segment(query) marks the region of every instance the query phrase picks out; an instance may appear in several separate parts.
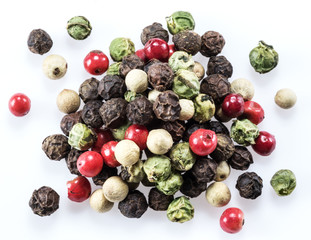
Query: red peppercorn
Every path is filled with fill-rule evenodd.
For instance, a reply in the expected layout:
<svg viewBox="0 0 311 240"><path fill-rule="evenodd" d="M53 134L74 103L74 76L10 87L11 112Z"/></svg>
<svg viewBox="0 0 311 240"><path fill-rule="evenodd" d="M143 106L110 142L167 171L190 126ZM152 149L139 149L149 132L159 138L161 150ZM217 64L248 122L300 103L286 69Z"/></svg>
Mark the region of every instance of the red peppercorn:
<svg viewBox="0 0 311 240"><path fill-rule="evenodd" d="M91 193L91 187L90 183L87 178L86 178L83 176L78 176L78 177L72 180L67 182L68 198L73 201L78 202L82 202L89 198L89 197Z"/></svg>
<svg viewBox="0 0 311 240"><path fill-rule="evenodd" d="M217 145L217 137L215 133L213 131L205 129L198 129L190 135L189 142L190 147L192 151L196 154L200 156L204 156L208 155L214 151Z"/></svg>
<svg viewBox="0 0 311 240"><path fill-rule="evenodd" d="M106 143L113 140L114 139L112 134L110 130L108 129L95 129L95 131L97 135L97 139L93 146L91 150L100 153L101 151L102 146Z"/></svg>
<svg viewBox="0 0 311 240"><path fill-rule="evenodd" d="M175 46L174 44L167 45L169 46L169 56L170 58L172 54L176 51Z"/></svg>
<svg viewBox="0 0 311 240"><path fill-rule="evenodd" d="M87 54L87 55L84 59L84 66L87 72L88 72L93 75L100 75L104 73L108 69L109 65L109 61L108 57L101 51L99 50L94 50Z"/></svg>
<svg viewBox="0 0 311 240"><path fill-rule="evenodd" d="M134 125L129 126L125 132L125 136L124 139L132 140L133 141L139 146L140 150L144 150L147 146L146 141L147 143L147 138L149 133L146 127L142 125L132 124Z"/></svg>
<svg viewBox="0 0 311 240"><path fill-rule="evenodd" d="M244 110L244 101L242 96L241 95L232 93L226 96L222 104L222 110L225 115L232 118L235 118L243 114Z"/></svg>
<svg viewBox="0 0 311 240"><path fill-rule="evenodd" d="M77 167L80 173L85 176L88 177L93 177L97 175L102 170L103 166L103 157L98 153L94 151L86 151L80 155L77 161Z"/></svg>
<svg viewBox="0 0 311 240"><path fill-rule="evenodd" d="M101 150L101 154L103 157L104 162L107 166L112 167L116 167L122 165L116 160L115 156L114 151L115 153L115 146L116 146L118 142L116 141L109 141L109 142L103 145Z"/></svg>
<svg viewBox="0 0 311 240"><path fill-rule="evenodd" d="M10 99L8 104L10 112L14 115L18 117L21 117L26 115L30 111L31 103L30 99L24 94L22 93L15 93Z"/></svg>
<svg viewBox="0 0 311 240"><path fill-rule="evenodd" d="M231 207L233 208L229 208L224 211L220 218L220 225L223 230L228 233L235 233L239 232L242 228L244 224L244 213L238 208L237 208Z"/></svg>
<svg viewBox="0 0 311 240"><path fill-rule="evenodd" d="M252 146L253 150L258 154L264 156L269 156L274 150L276 146L276 141L275 136L265 131L261 131L260 130L259 135L255 140L255 144L253 145Z"/></svg>
<svg viewBox="0 0 311 240"><path fill-rule="evenodd" d="M140 49L136 51L135 54L142 60L146 63L148 60L145 54L144 49Z"/></svg>
<svg viewBox="0 0 311 240"><path fill-rule="evenodd" d="M245 119L245 118L249 120L253 123L257 125L264 120L264 111L262 107L256 102L252 101L246 101L244 104L244 113L238 118L241 119Z"/></svg>
<svg viewBox="0 0 311 240"><path fill-rule="evenodd" d="M155 59L157 59L163 62L167 62L167 61L169 57L169 47L166 41L163 40L158 38L154 38L152 39L151 39L145 44L144 49L145 56L146 56L148 60Z"/></svg>

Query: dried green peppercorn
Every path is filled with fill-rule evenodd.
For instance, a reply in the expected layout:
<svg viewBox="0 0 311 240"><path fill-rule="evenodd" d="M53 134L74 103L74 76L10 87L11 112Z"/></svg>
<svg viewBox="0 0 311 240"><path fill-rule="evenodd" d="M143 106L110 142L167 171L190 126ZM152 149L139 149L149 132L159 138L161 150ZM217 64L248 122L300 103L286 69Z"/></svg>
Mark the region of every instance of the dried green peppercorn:
<svg viewBox="0 0 311 240"><path fill-rule="evenodd" d="M136 98L127 105L126 110L126 115L129 120L130 121L134 124L142 125L146 125L150 123L154 117L153 109L153 105L145 96L141 96L141 97Z"/></svg>
<svg viewBox="0 0 311 240"><path fill-rule="evenodd" d="M192 168L189 171L189 173L193 175L194 179L199 183L207 183L213 181L213 180L215 176L217 167L217 163L215 160L208 158L198 158Z"/></svg>
<svg viewBox="0 0 311 240"><path fill-rule="evenodd" d="M260 176L259 176L254 172L245 172L238 177L236 185L236 189L238 189L240 196L247 199L255 199L261 195L263 186L263 181Z"/></svg>
<svg viewBox="0 0 311 240"><path fill-rule="evenodd" d="M210 155L212 158L218 162L225 161L229 159L233 154L235 150L234 144L230 137L229 136L225 134L220 133L215 135L217 135L217 144L216 148Z"/></svg>
<svg viewBox="0 0 311 240"><path fill-rule="evenodd" d="M277 195L282 196L286 196L291 194L295 188L296 186L296 178L294 174L291 170L287 169L282 169L278 171L271 177L270 183L273 188L277 194Z"/></svg>
<svg viewBox="0 0 311 240"><path fill-rule="evenodd" d="M249 55L250 62L255 71L259 73L265 73L269 72L277 66L278 62L279 59L278 54L273 48L273 46L267 44L263 41L259 41L259 42L258 46L252 49Z"/></svg>
<svg viewBox="0 0 311 240"><path fill-rule="evenodd" d="M195 97L199 94L200 85L199 80L194 72L187 70L183 69L179 69L175 74L172 90L180 97L182 98L191 99Z"/></svg>
<svg viewBox="0 0 311 240"><path fill-rule="evenodd" d="M145 95L143 95L139 93L134 92L129 90L127 90L124 94L124 99L128 102L130 102L136 99L137 98L144 96Z"/></svg>
<svg viewBox="0 0 311 240"><path fill-rule="evenodd" d="M195 63L191 55L183 51L175 51L171 56L169 59L168 63L171 68L174 72L176 72L180 69L183 69L190 70L194 67Z"/></svg>
<svg viewBox="0 0 311 240"><path fill-rule="evenodd" d="M136 190L129 192L129 193L125 199L119 202L118 207L118 208L122 214L126 217L131 218L139 218L146 212L148 208L148 204L144 194L137 190Z"/></svg>
<svg viewBox="0 0 311 240"><path fill-rule="evenodd" d="M42 143L42 149L45 153L48 158L52 160L56 160L58 161L66 157L70 151L71 148L68 142L68 138L65 136L61 134L53 134L55 135L51 135L45 138Z"/></svg>
<svg viewBox="0 0 311 240"><path fill-rule="evenodd" d="M86 150L90 148L94 143L96 140L96 134L89 128L84 124L80 123L78 123L74 125L69 134L69 136L68 143L74 148L78 150Z"/></svg>
<svg viewBox="0 0 311 240"><path fill-rule="evenodd" d="M169 35L167 30L162 27L162 24L155 22L153 24L145 27L142 32L140 38L143 45L145 45L150 39L155 38L159 38L167 42L168 42L169 38Z"/></svg>
<svg viewBox="0 0 311 240"><path fill-rule="evenodd" d="M87 38L91 33L92 29L90 22L85 17L81 16L77 16L72 18L67 22L67 30L69 35L73 38L77 40L83 40Z"/></svg>
<svg viewBox="0 0 311 240"><path fill-rule="evenodd" d="M118 174L118 170L117 168L113 168L109 167L108 166L104 164L102 169L100 173L93 177L92 176L92 181L93 181L95 185L102 186L107 179L113 176L117 176Z"/></svg>
<svg viewBox="0 0 311 240"><path fill-rule="evenodd" d="M168 178L171 172L171 163L169 158L164 155L154 155L156 156L149 157L144 163L143 168L146 174L148 179L150 182L154 182L164 180Z"/></svg>
<svg viewBox="0 0 311 240"><path fill-rule="evenodd" d="M232 125L230 135L235 142L244 146L248 146L252 144L255 144L255 140L259 135L259 130L257 126L247 119L242 119L244 120L235 120Z"/></svg>
<svg viewBox="0 0 311 240"><path fill-rule="evenodd" d="M174 12L171 16L167 17L166 18L167 26L170 33L174 35L184 30L193 30L195 27L195 22L191 14L191 13L184 11L176 11L178 12Z"/></svg>
<svg viewBox="0 0 311 240"><path fill-rule="evenodd" d="M77 161L80 155L86 151L80 151L74 148L72 148L69 153L65 159L67 166L71 174L74 174L80 176L81 174L78 169L77 166Z"/></svg>
<svg viewBox="0 0 311 240"><path fill-rule="evenodd" d="M185 30L173 35L173 40L176 50L180 51L184 51L192 55L193 56L198 53L201 47L201 39L200 35L193 31L187 30Z"/></svg>
<svg viewBox="0 0 311 240"><path fill-rule="evenodd" d="M127 129L132 123L130 121L126 121L124 124L117 128L113 129L111 129L111 132L114 138L115 139L119 141L124 139L125 133L125 132Z"/></svg>
<svg viewBox="0 0 311 240"><path fill-rule="evenodd" d="M227 59L226 57L222 56L213 56L211 57L210 57L207 68L207 75L217 74L221 74L228 78L230 78L231 77L233 72L233 68L231 64Z"/></svg>
<svg viewBox="0 0 311 240"><path fill-rule="evenodd" d="M203 56L209 57L218 55L222 50L225 44L225 41L222 35L217 32L213 31L208 31L204 33L201 38L201 43L202 41L200 52Z"/></svg>
<svg viewBox="0 0 311 240"><path fill-rule="evenodd" d="M169 132L172 137L174 142L178 142L182 139L184 131L185 131L185 125L183 121L182 121L176 120L178 121L170 122L163 122L160 124L160 128L164 129Z"/></svg>
<svg viewBox="0 0 311 240"><path fill-rule="evenodd" d="M195 113L193 117L194 120L200 123L203 123L208 121L214 116L215 112L215 105L213 100L212 97L206 94L199 94L194 100Z"/></svg>
<svg viewBox="0 0 311 240"><path fill-rule="evenodd" d="M53 42L51 38L47 32L41 29L35 29L30 32L27 42L28 47L31 52L42 55L48 52L52 48L53 44Z"/></svg>
<svg viewBox="0 0 311 240"><path fill-rule="evenodd" d="M176 172L171 172L170 176L166 179L161 181L157 181L156 184L157 189L167 195L174 195L180 188L183 183L183 179L180 173Z"/></svg>
<svg viewBox="0 0 311 240"><path fill-rule="evenodd" d="M98 89L98 93L104 100L108 100L112 98L118 98L123 97L125 92L126 92L126 87L124 79L117 75L107 75L99 82Z"/></svg>
<svg viewBox="0 0 311 240"><path fill-rule="evenodd" d="M99 81L95 78L92 77L92 78L86 80L80 85L79 90L79 95L80 97L83 101L85 103L91 100L97 100L101 99L101 97L98 93L98 91Z"/></svg>
<svg viewBox="0 0 311 240"><path fill-rule="evenodd" d="M196 156L191 150L188 142L180 142L173 146L169 153L169 157L171 158L172 164L172 165L176 170L181 171L186 171L190 170L193 166L196 160Z"/></svg>
<svg viewBox="0 0 311 240"><path fill-rule="evenodd" d="M118 62L111 64L108 68L106 72L107 75L120 75L120 68L121 62Z"/></svg>
<svg viewBox="0 0 311 240"><path fill-rule="evenodd" d="M190 220L194 217L194 209L189 200L189 199L183 196L182 196L173 200L168 207L167 212L167 216L170 221L175 222L183 223Z"/></svg>
<svg viewBox="0 0 311 240"><path fill-rule="evenodd" d="M235 149L233 155L228 159L228 163L233 169L240 170L247 170L249 167L253 162L253 158L251 153L246 147L242 146L235 146Z"/></svg>
<svg viewBox="0 0 311 240"><path fill-rule="evenodd" d="M125 38L121 37L119 38L115 38L111 43L109 47L110 55L113 60L117 62L120 62L124 56L130 55L134 53L135 53L135 46L133 42L128 38Z"/></svg>
<svg viewBox="0 0 311 240"><path fill-rule="evenodd" d="M160 91L164 91L170 88L173 82L174 77L174 73L170 66L166 63L155 63L157 64L152 64L148 69L148 70L147 74L149 83L151 84L154 89Z"/></svg>
<svg viewBox="0 0 311 240"><path fill-rule="evenodd" d="M99 110L102 105L102 101L98 100L90 100L92 101L88 101L84 106L82 110L82 118L83 122L93 128L100 128L103 124L102 118L101 117L99 113Z"/></svg>
<svg viewBox="0 0 311 240"><path fill-rule="evenodd" d="M122 61L119 68L119 72L121 76L121 77L125 78L126 76L131 70L136 69L141 69L141 71L144 67L144 61L135 54L129 54L131 55L124 56L122 59Z"/></svg>
<svg viewBox="0 0 311 240"><path fill-rule="evenodd" d="M143 163L140 159L139 161L134 164L135 165L127 166L121 166L121 170L120 175L123 180L130 183L138 183L142 180L145 175L143 168Z"/></svg>
<svg viewBox="0 0 311 240"><path fill-rule="evenodd" d="M207 189L207 184L206 182L202 182L198 183L193 175L188 171L186 173L182 175L183 177L183 183L180 189L180 192L185 195L192 198L198 197L199 195Z"/></svg>
<svg viewBox="0 0 311 240"><path fill-rule="evenodd" d="M77 111L77 112L64 115L60 123L60 127L63 133L67 136L69 136L69 133L74 125L77 123L83 123L82 116L81 118L82 113L81 109L80 111Z"/></svg>
<svg viewBox="0 0 311 240"><path fill-rule="evenodd" d="M163 193L156 188L151 188L149 193L148 196L148 203L149 207L156 211L166 211L169 205L174 199L173 195L167 195Z"/></svg>

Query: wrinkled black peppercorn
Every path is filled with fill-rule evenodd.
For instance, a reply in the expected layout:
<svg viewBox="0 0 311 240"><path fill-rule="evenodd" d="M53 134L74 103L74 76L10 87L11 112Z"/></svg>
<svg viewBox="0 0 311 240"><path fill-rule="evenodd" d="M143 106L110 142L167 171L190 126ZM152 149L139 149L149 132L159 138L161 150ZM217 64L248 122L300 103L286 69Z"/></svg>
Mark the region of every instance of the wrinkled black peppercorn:
<svg viewBox="0 0 311 240"><path fill-rule="evenodd" d="M223 123L216 121L210 121L205 124L206 129L208 129L214 131L216 134L221 133L225 134L229 136L230 134L229 130L228 129Z"/></svg>
<svg viewBox="0 0 311 240"><path fill-rule="evenodd" d="M101 97L105 100L108 100L112 98L119 98L123 97L125 92L126 92L126 87L124 79L123 79L118 75L106 75L99 83L98 88L98 92Z"/></svg>
<svg viewBox="0 0 311 240"><path fill-rule="evenodd" d="M200 92L203 93L210 95L213 99L216 104L218 103L222 103L222 102L226 96L230 93L230 84L226 77L220 74L213 74L208 76L201 81L200 88Z"/></svg>
<svg viewBox="0 0 311 240"><path fill-rule="evenodd" d="M236 147L235 145L235 150L232 156L228 159L228 163L233 169L240 170L247 170L249 167L253 162L253 158L251 153L246 147L237 145Z"/></svg>
<svg viewBox="0 0 311 240"><path fill-rule="evenodd" d="M78 169L77 166L77 161L80 155L86 151L81 151L74 148L72 148L69 153L65 159L67 166L71 174L79 175L80 176L81 174Z"/></svg>
<svg viewBox="0 0 311 240"><path fill-rule="evenodd" d="M204 56L209 57L218 55L222 50L225 44L225 41L222 35L217 32L213 31L208 31L203 34L201 38L201 48L200 53Z"/></svg>
<svg viewBox="0 0 311 240"><path fill-rule="evenodd" d="M175 121L179 119L181 109L178 96L173 91L169 90L168 90L158 95L153 105L153 110L157 118L160 119L164 121Z"/></svg>
<svg viewBox="0 0 311 240"><path fill-rule="evenodd" d="M162 125L161 123L160 128L162 128L166 130L170 133L172 137L174 142L179 142L182 138L185 131L185 125L183 121L177 120L178 121L170 122L162 122Z"/></svg>
<svg viewBox="0 0 311 240"><path fill-rule="evenodd" d="M136 98L128 104L126 109L126 113L128 120L134 124L142 125L146 125L150 123L154 117L153 109L153 105L145 96L141 96L141 97Z"/></svg>
<svg viewBox="0 0 311 240"><path fill-rule="evenodd" d="M148 41L149 40L153 38L159 38L167 42L168 42L169 38L169 35L167 30L162 27L162 24L156 22L144 28L140 36L142 44L145 45Z"/></svg>
<svg viewBox="0 0 311 240"><path fill-rule="evenodd" d="M27 44L30 51L36 54L38 54L42 55L46 53L52 48L53 44L53 42L51 38L48 33L41 29L35 29L33 30L32 30L28 38Z"/></svg>
<svg viewBox="0 0 311 240"><path fill-rule="evenodd" d="M149 83L151 84L153 88L159 91L164 91L170 88L172 85L174 77L174 73L170 66L166 63L155 63L157 64L152 64L149 68L147 74Z"/></svg>
<svg viewBox="0 0 311 240"><path fill-rule="evenodd" d="M90 100L92 101L88 101L84 106L82 110L82 118L83 122L93 128L100 128L103 124L102 118L101 117L99 113L99 110L102 105L102 101L100 100Z"/></svg>
<svg viewBox="0 0 311 240"><path fill-rule="evenodd" d="M183 174L183 183L180 189L180 192L185 195L192 198L198 197L199 195L207 189L207 183L205 182L198 183L194 177L190 172L185 172L187 173Z"/></svg>
<svg viewBox="0 0 311 240"><path fill-rule="evenodd" d="M60 127L63 133L67 136L69 136L69 133L74 125L77 123L83 123L82 116L81 118L82 113L81 109L80 111L73 113L65 115L64 116L61 121L60 123Z"/></svg>
<svg viewBox="0 0 311 240"><path fill-rule="evenodd" d="M189 30L185 30L173 35L173 40L176 50L186 52L192 55L194 55L198 53L200 51L201 47L201 39L200 35L193 31Z"/></svg>
<svg viewBox="0 0 311 240"><path fill-rule="evenodd" d="M104 164L102 169L100 173L93 177L92 178L93 181L95 185L102 186L107 179L112 176L116 176L118 175L118 171L117 168L113 168L109 167L108 166Z"/></svg>
<svg viewBox="0 0 311 240"><path fill-rule="evenodd" d="M169 205L173 200L174 199L173 195L167 195L163 193L156 188L151 188L149 193L148 196L148 203L149 207L156 211L166 211Z"/></svg>
<svg viewBox="0 0 311 240"><path fill-rule="evenodd" d="M139 218L145 213L148 208L148 204L144 194L137 190L135 190L130 192L124 200L119 202L118 207L118 208L122 214L126 217L131 218Z"/></svg>
<svg viewBox="0 0 311 240"><path fill-rule="evenodd" d="M145 64L144 69L144 70L147 74L149 69L153 64L163 63L159 60L154 58L150 60Z"/></svg>
<svg viewBox="0 0 311 240"><path fill-rule="evenodd" d="M213 159L217 161L217 162L226 161L233 155L235 149L234 144L232 140L228 135L221 133L220 134L216 134L217 136L217 144L216 148L210 155Z"/></svg>
<svg viewBox="0 0 311 240"><path fill-rule="evenodd" d="M101 116L104 124L107 128L114 129L120 127L126 120L126 113L127 101L122 98L113 98L109 100L105 102L104 102L99 110Z"/></svg>
<svg viewBox="0 0 311 240"><path fill-rule="evenodd" d="M245 172L238 177L236 185L236 189L238 189L240 196L247 199L255 199L261 195L263 186L263 181L260 176L259 176L254 172Z"/></svg>
<svg viewBox="0 0 311 240"><path fill-rule="evenodd" d="M223 56L213 56L211 57L210 58L207 67L207 75L217 74L221 74L228 78L230 78L231 77L233 72L233 68L230 62Z"/></svg>
<svg viewBox="0 0 311 240"><path fill-rule="evenodd" d="M95 78L92 77L92 78L86 80L80 85L79 90L79 95L80 97L83 101L85 103L91 100L97 100L101 99L101 97L98 93L98 91L99 81Z"/></svg>
<svg viewBox="0 0 311 240"><path fill-rule="evenodd" d="M197 183L206 183L211 182L214 178L216 174L217 164L215 160L208 158L198 158L195 163L191 169L188 172L193 176Z"/></svg>
<svg viewBox="0 0 311 240"><path fill-rule="evenodd" d="M46 186L44 186L36 190L35 189L29 201L29 205L33 212L33 213L42 217L44 216L48 216L55 212L59 207L59 196L57 192L51 188Z"/></svg>
<svg viewBox="0 0 311 240"><path fill-rule="evenodd" d="M143 70L144 68L144 61L135 54L131 54L131 55L126 56L122 58L122 62L121 62L119 70L121 77L125 78L125 77L131 70L135 69L139 69Z"/></svg>
<svg viewBox="0 0 311 240"><path fill-rule="evenodd" d="M42 149L45 153L48 158L52 160L58 160L58 161L67 156L71 149L71 147L68 142L68 138L65 136L61 134L54 134L56 135L51 135L45 138L42 143Z"/></svg>

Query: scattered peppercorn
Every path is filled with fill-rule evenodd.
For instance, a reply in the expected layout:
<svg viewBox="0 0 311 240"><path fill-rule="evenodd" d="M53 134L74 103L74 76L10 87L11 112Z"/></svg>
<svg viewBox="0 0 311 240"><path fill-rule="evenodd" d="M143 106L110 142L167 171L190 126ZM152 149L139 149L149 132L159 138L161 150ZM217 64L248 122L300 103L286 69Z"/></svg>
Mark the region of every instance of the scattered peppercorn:
<svg viewBox="0 0 311 240"><path fill-rule="evenodd" d="M92 29L91 25L87 18L86 18L83 16L76 16L72 18L67 22L67 30L69 35L74 39L79 40L83 40L87 38L91 33Z"/></svg>
<svg viewBox="0 0 311 240"><path fill-rule="evenodd" d="M282 88L284 89L280 89L276 94L274 100L276 104L280 107L284 109L288 109L293 107L295 104L297 100L297 97L294 91L290 89L286 88Z"/></svg>
<svg viewBox="0 0 311 240"><path fill-rule="evenodd" d="M49 78L53 80L56 80L61 78L66 74L68 65L66 61L62 56L53 54L48 56L44 59L42 67L43 71L44 74Z"/></svg>
<svg viewBox="0 0 311 240"><path fill-rule="evenodd" d="M254 91L255 92L253 84L248 80L243 78L238 78L231 82L231 92L233 93L240 94L246 102L252 99L254 95Z"/></svg>
<svg viewBox="0 0 311 240"><path fill-rule="evenodd" d="M131 55L124 56L122 59L122 61L119 68L119 72L121 76L121 77L125 78L130 71L134 69L141 69L141 71L144 67L144 61L143 61L135 54L129 54Z"/></svg>
<svg viewBox="0 0 311 240"><path fill-rule="evenodd" d="M180 51L184 51L192 55L193 56L199 52L201 48L201 39L200 35L193 31L187 30L185 30L173 35L173 40L176 50Z"/></svg>
<svg viewBox="0 0 311 240"><path fill-rule="evenodd" d="M194 60L193 60L191 55L183 51L177 51L173 53L169 59L168 63L171 68L174 72L177 72L179 69L192 70L195 64Z"/></svg>
<svg viewBox="0 0 311 240"><path fill-rule="evenodd" d="M29 50L34 53L42 55L48 52L52 47L53 46L53 42L49 34L45 31L41 29L35 29L30 32L27 43L28 45Z"/></svg>
<svg viewBox="0 0 311 240"><path fill-rule="evenodd" d="M216 172L217 167L217 163L212 159L208 158L198 158L192 168L189 171L189 173L192 174L196 181L196 182L201 183L206 183L210 182L214 179Z"/></svg>
<svg viewBox="0 0 311 240"><path fill-rule="evenodd" d="M174 73L171 68L167 63L158 63L156 64L152 64L149 68L147 74L148 72L148 80L149 82L155 90L161 91L161 92L166 90L170 88L173 82L174 77Z"/></svg>
<svg viewBox="0 0 311 240"><path fill-rule="evenodd" d="M249 167L253 162L253 158L251 152L245 147L236 145L234 151L233 155L228 159L228 164L233 168L237 170L247 170Z"/></svg>
<svg viewBox="0 0 311 240"><path fill-rule="evenodd" d="M126 217L131 218L139 218L146 212L148 208L148 204L144 194L137 190L134 190L129 193L125 199L119 202L118 207L118 208L122 214Z"/></svg>
<svg viewBox="0 0 311 240"><path fill-rule="evenodd" d="M172 171L168 178L164 180L158 181L157 180L156 185L157 189L167 195L174 195L180 188L183 183L183 179L180 173L176 172L177 171Z"/></svg>
<svg viewBox="0 0 311 240"><path fill-rule="evenodd" d="M120 175L123 180L129 183L138 183L144 178L145 174L143 170L143 162L140 160L139 159L136 163L130 166L121 166L121 170Z"/></svg>
<svg viewBox="0 0 311 240"><path fill-rule="evenodd" d="M71 148L69 144L68 145L68 141L67 137L61 134L53 134L55 135L51 135L45 138L42 143L42 149L45 153L48 158L52 160L56 160L58 161L66 157L70 151Z"/></svg>
<svg viewBox="0 0 311 240"><path fill-rule="evenodd" d="M205 128L213 131L217 134L221 134L219 133L225 134L229 136L230 134L229 130L228 129L223 123L216 121L210 121L205 124Z"/></svg>
<svg viewBox="0 0 311 240"><path fill-rule="evenodd" d="M213 206L218 207L222 207L228 204L231 199L231 194L230 190L226 184L222 182L215 182L211 184L210 184L207 188L205 196L207 201Z"/></svg>
<svg viewBox="0 0 311 240"><path fill-rule="evenodd" d="M228 178L228 175L229 177L231 171L230 167L227 162L228 161L221 161L218 165L216 169L216 172L214 180L217 182L222 181L223 181Z"/></svg>
<svg viewBox="0 0 311 240"><path fill-rule="evenodd" d="M235 150L234 144L230 137L228 135L221 133L215 135L217 135L217 144L216 148L210 155L212 158L218 162L225 161L229 159L233 154Z"/></svg>
<svg viewBox="0 0 311 240"><path fill-rule="evenodd" d="M196 180L196 178L188 171L182 175L183 177L183 183L180 189L180 192L185 195L192 198L198 197L199 195L207 189L207 184L206 182L202 182L198 183Z"/></svg>
<svg viewBox="0 0 311 240"><path fill-rule="evenodd" d="M96 134L89 128L84 124L80 123L76 123L72 128L69 134L68 142L72 147L77 149L78 150L86 150L90 148L94 143L96 140Z"/></svg>
<svg viewBox="0 0 311 240"><path fill-rule="evenodd" d="M117 75L107 75L99 82L98 87L98 93L104 100L108 100L114 98L119 98L123 97L123 96L126 91L126 87L124 79Z"/></svg>
<svg viewBox="0 0 311 240"><path fill-rule="evenodd" d="M183 69L179 69L175 74L172 90L181 98L192 99L198 95L200 86L199 80L195 73L191 71Z"/></svg>
<svg viewBox="0 0 311 240"><path fill-rule="evenodd" d="M88 101L84 106L82 110L82 118L83 122L93 128L100 128L103 124L102 118L101 117L99 113L99 110L102 105L102 101L100 100L90 100L92 101Z"/></svg>
<svg viewBox="0 0 311 240"><path fill-rule="evenodd" d="M74 148L72 148L69 153L66 157L65 160L68 168L71 174L75 174L76 175L81 176L81 174L78 169L77 166L77 161L80 155L86 151L81 151Z"/></svg>
<svg viewBox="0 0 311 240"><path fill-rule="evenodd" d="M153 109L153 105L145 96L141 96L141 97L136 98L127 105L126 110L126 115L130 122L134 124L142 125L146 125L150 123L153 120L154 116Z"/></svg>
<svg viewBox="0 0 311 240"><path fill-rule="evenodd" d="M295 174L290 170L286 169L282 169L278 171L271 177L270 183L273 188L277 194L277 195L282 196L286 196L291 194L294 190L296 186L296 179Z"/></svg>
<svg viewBox="0 0 311 240"><path fill-rule="evenodd" d="M206 94L199 94L194 100L195 113L193 117L194 120L200 123L203 123L208 121L214 116L215 112L215 105L213 100L212 97Z"/></svg>
<svg viewBox="0 0 311 240"><path fill-rule="evenodd" d="M210 57L207 68L207 75L217 74L221 74L228 78L230 78L231 77L233 72L233 68L231 64L227 59L226 57L222 56L213 56L211 57Z"/></svg>
<svg viewBox="0 0 311 240"><path fill-rule="evenodd" d="M148 26L143 29L140 37L142 44L145 45L150 39L155 38L159 38L167 42L168 42L169 38L168 31L162 27L162 24L155 22L153 24Z"/></svg>
<svg viewBox="0 0 311 240"><path fill-rule="evenodd" d="M246 172L244 173L238 177L236 185L236 189L238 189L240 196L247 199L255 199L261 195L263 186L263 181L260 176L259 176L254 172Z"/></svg>
<svg viewBox="0 0 311 240"><path fill-rule="evenodd" d="M148 195L148 203L149 207L156 211L166 211L169 205L173 200L174 199L173 195L167 195L163 193L156 188L151 188Z"/></svg>
<svg viewBox="0 0 311 240"><path fill-rule="evenodd" d="M164 129L171 134L172 137L174 142L178 142L182 139L184 131L185 131L185 125L183 121L176 120L178 121L170 122L162 122L161 126L159 127Z"/></svg>
<svg viewBox="0 0 311 240"><path fill-rule="evenodd" d="M128 38L125 38L121 37L119 38L115 38L111 43L109 47L110 55L113 60L117 62L118 62L122 61L123 57L135 53L135 46L133 42Z"/></svg>
<svg viewBox="0 0 311 240"><path fill-rule="evenodd" d="M257 126L247 119L242 119L244 120L235 120L232 125L231 127L231 131L230 135L235 142L244 146L248 146L252 144L255 144L255 140L259 135L259 130Z"/></svg>
<svg viewBox="0 0 311 240"><path fill-rule="evenodd" d="M167 216L170 221L175 222L183 223L190 220L194 217L194 209L188 198L184 196L182 196L173 200L168 207L167 212Z"/></svg>
<svg viewBox="0 0 311 240"><path fill-rule="evenodd" d="M225 41L222 35L219 33L215 31L206 31L201 37L201 43L202 41L200 52L203 56L209 57L218 55L222 50L225 44Z"/></svg>
<svg viewBox="0 0 311 240"><path fill-rule="evenodd" d="M79 90L79 95L80 97L83 101L85 103L91 100L100 100L101 98L101 97L98 92L99 81L95 78L92 77L92 78L86 80L80 85Z"/></svg>
<svg viewBox="0 0 311 240"><path fill-rule="evenodd" d="M167 26L170 33L173 34L173 35L185 30L193 30L195 26L195 22L191 13L184 11L176 11L178 12L174 12L171 16L167 17L166 18Z"/></svg>

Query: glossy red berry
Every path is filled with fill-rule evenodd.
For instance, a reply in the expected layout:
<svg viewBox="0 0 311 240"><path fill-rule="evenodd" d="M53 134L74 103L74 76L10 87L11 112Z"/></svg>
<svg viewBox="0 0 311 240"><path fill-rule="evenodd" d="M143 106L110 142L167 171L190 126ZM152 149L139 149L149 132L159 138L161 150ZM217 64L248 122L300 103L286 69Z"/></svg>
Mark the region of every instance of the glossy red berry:
<svg viewBox="0 0 311 240"><path fill-rule="evenodd" d="M241 95L232 93L226 96L222 104L222 110L225 115L232 118L235 118L243 114L244 110L244 101L242 96Z"/></svg>
<svg viewBox="0 0 311 240"><path fill-rule="evenodd" d="M169 46L169 56L170 58L172 54L176 51L175 46L174 44L167 45Z"/></svg>
<svg viewBox="0 0 311 240"><path fill-rule="evenodd" d="M133 141L139 146L140 150L144 150L147 146L146 144L148 135L149 133L146 127L142 125L132 124L134 125L129 126L125 132L125 136L124 139L132 140Z"/></svg>
<svg viewBox="0 0 311 240"><path fill-rule="evenodd" d="M114 151L115 153L115 146L116 146L118 142L116 141L109 141L109 142L103 145L101 150L101 154L103 157L104 162L107 166L112 167L116 167L122 165L116 160L115 156Z"/></svg>
<svg viewBox="0 0 311 240"><path fill-rule="evenodd" d="M135 52L135 53L139 58L145 62L149 61L148 60L145 54L144 49L140 49Z"/></svg>
<svg viewBox="0 0 311 240"><path fill-rule="evenodd" d="M151 39L146 43L144 47L144 51L145 55L148 60L155 59L157 59L163 62L167 62L169 57L169 47L166 41L163 40L158 38L155 38Z"/></svg>
<svg viewBox="0 0 311 240"><path fill-rule="evenodd" d="M99 174L103 167L103 157L98 152L92 151L86 151L80 155L77 161L77 167L80 173L84 176L89 177L93 177Z"/></svg>
<svg viewBox="0 0 311 240"><path fill-rule="evenodd" d="M275 136L265 131L261 131L260 130L259 135L255 140L255 144L253 145L252 146L253 150L258 154L264 156L269 156L274 150L276 146L276 141Z"/></svg>
<svg viewBox="0 0 311 240"><path fill-rule="evenodd" d="M214 151L217 145L217 137L214 131L209 130L205 129L198 129L190 135L189 142L190 147L192 151L196 154L200 156L204 156L208 155Z"/></svg>
<svg viewBox="0 0 311 240"><path fill-rule="evenodd" d="M107 56L101 51L99 50L94 50L90 52L89 52L85 58L84 59L84 66L87 72L93 75L100 75L104 73L108 69L109 65L109 60Z"/></svg>
<svg viewBox="0 0 311 240"><path fill-rule="evenodd" d="M246 119L245 118L249 120L253 123L257 125L264 120L264 111L262 107L257 102L251 101L246 101L244 104L244 113L238 118L242 119Z"/></svg>
<svg viewBox="0 0 311 240"><path fill-rule="evenodd" d="M91 150L100 153L101 151L102 146L106 143L113 140L114 139L112 134L110 130L108 129L95 129L95 131L97 135L97 139L93 146Z"/></svg>
<svg viewBox="0 0 311 240"><path fill-rule="evenodd" d="M224 211L220 218L220 225L223 230L228 233L235 233L239 232L242 228L244 224L244 213L238 208L237 208L231 207L233 208L229 208Z"/></svg>
<svg viewBox="0 0 311 240"><path fill-rule="evenodd" d="M14 115L18 117L21 117L27 115L30 110L31 106L31 102L30 100L25 94L21 93L15 93L10 99L8 105L10 112Z"/></svg>
<svg viewBox="0 0 311 240"><path fill-rule="evenodd" d="M90 183L87 178L86 178L83 176L78 176L78 177L72 180L67 182L68 198L73 201L78 202L82 202L89 198L89 197L91 193L91 187Z"/></svg>

